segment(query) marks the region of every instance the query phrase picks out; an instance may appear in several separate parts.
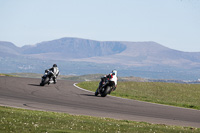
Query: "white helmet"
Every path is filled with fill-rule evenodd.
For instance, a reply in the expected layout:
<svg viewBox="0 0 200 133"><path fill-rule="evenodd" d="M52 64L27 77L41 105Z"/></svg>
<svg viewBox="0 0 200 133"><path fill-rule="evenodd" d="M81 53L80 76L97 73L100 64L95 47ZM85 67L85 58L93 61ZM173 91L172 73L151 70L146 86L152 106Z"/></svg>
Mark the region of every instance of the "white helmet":
<svg viewBox="0 0 200 133"><path fill-rule="evenodd" d="M116 76L117 76L117 70L112 70L112 74Z"/></svg>

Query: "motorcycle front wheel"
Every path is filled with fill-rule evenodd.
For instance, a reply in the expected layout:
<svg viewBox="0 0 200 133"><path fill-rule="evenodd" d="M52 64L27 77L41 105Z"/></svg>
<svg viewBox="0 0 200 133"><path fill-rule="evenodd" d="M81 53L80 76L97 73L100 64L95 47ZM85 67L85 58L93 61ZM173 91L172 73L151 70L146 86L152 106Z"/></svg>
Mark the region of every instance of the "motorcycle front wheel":
<svg viewBox="0 0 200 133"><path fill-rule="evenodd" d="M45 80L44 78L40 84L40 86L45 86L46 83L47 85L49 78L46 77Z"/></svg>
<svg viewBox="0 0 200 133"><path fill-rule="evenodd" d="M95 93L95 97L96 96L99 94L98 89L98 87Z"/></svg>
<svg viewBox="0 0 200 133"><path fill-rule="evenodd" d="M107 86L105 90L101 93L101 97L103 97L107 96L107 95L110 91L111 87L110 89L110 86Z"/></svg>

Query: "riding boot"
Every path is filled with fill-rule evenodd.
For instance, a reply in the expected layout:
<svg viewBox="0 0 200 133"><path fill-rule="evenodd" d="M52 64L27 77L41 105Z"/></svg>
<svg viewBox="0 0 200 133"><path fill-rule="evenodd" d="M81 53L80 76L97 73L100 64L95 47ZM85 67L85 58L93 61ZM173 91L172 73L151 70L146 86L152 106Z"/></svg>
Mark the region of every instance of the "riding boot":
<svg viewBox="0 0 200 133"><path fill-rule="evenodd" d="M55 77L53 79L55 85L57 82L57 81Z"/></svg>
<svg viewBox="0 0 200 133"><path fill-rule="evenodd" d="M112 87L114 92L116 90L116 86L115 86Z"/></svg>

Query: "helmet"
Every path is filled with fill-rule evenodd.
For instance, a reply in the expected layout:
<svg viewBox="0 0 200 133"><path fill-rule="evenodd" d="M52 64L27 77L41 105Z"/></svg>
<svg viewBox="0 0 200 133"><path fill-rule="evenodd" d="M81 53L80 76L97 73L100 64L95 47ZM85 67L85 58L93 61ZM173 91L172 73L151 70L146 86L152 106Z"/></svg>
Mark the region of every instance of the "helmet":
<svg viewBox="0 0 200 133"><path fill-rule="evenodd" d="M117 71L116 70L112 70L112 75L116 75L117 77Z"/></svg>
<svg viewBox="0 0 200 133"><path fill-rule="evenodd" d="M57 64L53 64L53 67L57 67Z"/></svg>

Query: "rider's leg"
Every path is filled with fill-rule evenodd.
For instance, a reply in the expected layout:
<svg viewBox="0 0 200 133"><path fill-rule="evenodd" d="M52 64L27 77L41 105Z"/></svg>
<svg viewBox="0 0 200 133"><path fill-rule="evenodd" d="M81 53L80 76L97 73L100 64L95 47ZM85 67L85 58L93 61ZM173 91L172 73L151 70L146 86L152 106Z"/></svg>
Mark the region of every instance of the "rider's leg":
<svg viewBox="0 0 200 133"><path fill-rule="evenodd" d="M57 82L57 81L56 77L53 77L54 84L58 83Z"/></svg>
<svg viewBox="0 0 200 133"><path fill-rule="evenodd" d="M112 90L115 91L116 87L115 82L112 81Z"/></svg>

